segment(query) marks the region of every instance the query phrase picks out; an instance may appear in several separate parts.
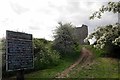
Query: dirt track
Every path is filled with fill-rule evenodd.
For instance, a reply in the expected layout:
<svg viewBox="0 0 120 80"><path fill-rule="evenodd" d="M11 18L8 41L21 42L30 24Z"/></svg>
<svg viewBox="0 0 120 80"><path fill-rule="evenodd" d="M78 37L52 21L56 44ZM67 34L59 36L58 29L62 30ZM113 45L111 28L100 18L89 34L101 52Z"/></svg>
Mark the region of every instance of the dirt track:
<svg viewBox="0 0 120 80"><path fill-rule="evenodd" d="M68 68L56 76L56 78L63 78L67 77L67 76L73 69L74 68L79 64L81 64L81 66L85 66L85 65L90 63L92 60L93 55L91 51L84 47L83 46L81 53L81 54L78 60Z"/></svg>

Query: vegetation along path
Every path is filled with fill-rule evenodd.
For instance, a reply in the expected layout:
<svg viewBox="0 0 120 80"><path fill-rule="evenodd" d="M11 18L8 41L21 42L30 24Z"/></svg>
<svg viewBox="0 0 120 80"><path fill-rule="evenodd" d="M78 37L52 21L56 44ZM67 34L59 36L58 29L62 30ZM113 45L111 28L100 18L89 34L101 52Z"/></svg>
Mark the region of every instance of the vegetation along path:
<svg viewBox="0 0 120 80"><path fill-rule="evenodd" d="M91 51L84 47L83 46L81 53L81 54L78 60L68 68L66 69L62 72L57 74L56 77L57 78L63 78L68 77L68 74L79 64L81 64L81 67L87 66L86 65L91 63L93 55Z"/></svg>

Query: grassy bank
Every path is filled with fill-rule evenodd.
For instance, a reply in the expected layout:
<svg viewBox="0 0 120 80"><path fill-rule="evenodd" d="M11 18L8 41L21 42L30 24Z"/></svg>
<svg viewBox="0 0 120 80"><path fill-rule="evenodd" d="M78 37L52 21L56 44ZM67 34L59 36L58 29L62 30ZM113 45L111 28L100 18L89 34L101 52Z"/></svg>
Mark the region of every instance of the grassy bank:
<svg viewBox="0 0 120 80"><path fill-rule="evenodd" d="M45 79L51 78L55 78L53 77L57 76L57 74L61 73L63 71L75 62L78 58L80 54L77 54L73 56L68 56L67 58L67 56L60 59L59 64L55 66L51 66L48 68L41 70L35 71L29 72L31 73L27 73L23 74L25 75L25 80L33 80L37 78L38 79L43 79L47 78ZM5 80L8 79L8 80L11 79L16 78L16 76L12 76L14 77L5 78Z"/></svg>
<svg viewBox="0 0 120 80"><path fill-rule="evenodd" d="M96 49L90 46L86 45L85 46L86 47L92 51L95 56L93 57L95 57L93 61L92 65L88 65L84 67L81 67L81 64L77 65L68 75L68 78L118 78L120 75L120 73L118 73L118 70L120 70L118 65L118 61L117 59L101 57L99 56L101 55L103 51L99 50ZM35 78L40 79L44 79L53 78L58 74L65 70L67 68L77 60L80 54L81 53L76 53L75 55L63 57L60 59L59 64L55 66L51 66L45 69L41 70L35 71L25 74L25 80L34 80ZM83 46L80 46L81 49ZM120 61L119 64L120 66Z"/></svg>
<svg viewBox="0 0 120 80"><path fill-rule="evenodd" d="M60 59L60 64L56 66L52 67L48 69L41 70L34 72L25 75L25 78L29 78L30 79L30 78L54 78L59 73L63 71L76 61L77 58L75 60L75 57L73 58L72 57L69 57L69 58L66 57L66 58ZM76 56L77 57L77 56Z"/></svg>
<svg viewBox="0 0 120 80"><path fill-rule="evenodd" d="M118 64L118 60L117 59L107 58L98 58L94 60L92 64L93 65L88 65L82 68L81 67L81 65L78 65L69 75L70 78L118 78L120 75L118 72L119 69ZM80 67L81 69L79 71L78 70Z"/></svg>

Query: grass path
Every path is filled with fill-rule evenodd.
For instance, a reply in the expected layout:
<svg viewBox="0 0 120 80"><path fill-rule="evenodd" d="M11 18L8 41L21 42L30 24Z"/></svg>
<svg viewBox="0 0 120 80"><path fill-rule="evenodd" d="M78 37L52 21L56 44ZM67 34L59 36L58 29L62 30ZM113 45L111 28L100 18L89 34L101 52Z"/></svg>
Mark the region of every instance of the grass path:
<svg viewBox="0 0 120 80"><path fill-rule="evenodd" d="M120 78L120 70L119 72L120 68L119 70L120 66L120 62L119 64L120 61L118 59L108 58L104 58L98 57L100 58L95 58L93 62L92 59L93 55L92 55L91 51L85 48L83 49L82 50L82 54L80 58L72 65L68 68L66 69L56 77L59 78Z"/></svg>
<svg viewBox="0 0 120 80"><path fill-rule="evenodd" d="M41 70L27 74L25 74L25 78L27 79L27 78L31 79L38 78L53 78L59 73L60 73L70 66L70 65L74 63L76 59L66 58L60 60L60 64L57 66L52 67L48 69Z"/></svg>
<svg viewBox="0 0 120 80"><path fill-rule="evenodd" d="M70 79L71 78L119 78L120 74L120 73L118 73L119 68L118 65L118 60L110 58L98 58L96 59L95 59L93 63L89 65L85 66L81 68L81 65L76 66L76 68L74 68L74 69L69 75L68 73Z"/></svg>
<svg viewBox="0 0 120 80"><path fill-rule="evenodd" d="M105 58L99 57L94 59L94 61L90 62L89 61L93 60L90 58L93 58L89 56L91 55L91 56L93 55L89 54L88 53L90 53L89 50L86 50L85 51L85 52L83 50L83 53L85 53L86 51L88 51L87 53L87 54L84 54L77 60L75 62L75 59L71 60L71 58L65 59L66 60L61 60L61 63L57 66L47 69L41 70L27 74L25 76L26 80L28 79L33 80L36 78L56 78L54 77L58 78L120 78L119 75L120 77L120 74L118 70L120 70L118 65L118 61L117 59L109 58Z"/></svg>
<svg viewBox="0 0 120 80"><path fill-rule="evenodd" d="M74 68L79 64L81 64L81 66L86 66L86 63L87 65L90 61L91 63L92 55L92 54L90 50L89 50L84 47L82 49L81 55L77 61L68 68L63 71L62 73L58 74L56 78L64 78L68 77L68 75L71 71L72 73L73 68Z"/></svg>

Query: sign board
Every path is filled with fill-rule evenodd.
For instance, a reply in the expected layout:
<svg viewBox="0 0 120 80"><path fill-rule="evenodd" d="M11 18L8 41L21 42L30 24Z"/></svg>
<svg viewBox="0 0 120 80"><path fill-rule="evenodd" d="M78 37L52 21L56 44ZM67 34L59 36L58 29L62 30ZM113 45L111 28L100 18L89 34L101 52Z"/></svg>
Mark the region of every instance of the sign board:
<svg viewBox="0 0 120 80"><path fill-rule="evenodd" d="M29 69L33 68L33 51L32 38L32 34L29 34L20 32L8 31L7 29L6 34L6 70L9 71L18 70Z"/></svg>

